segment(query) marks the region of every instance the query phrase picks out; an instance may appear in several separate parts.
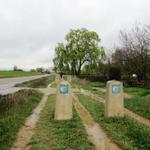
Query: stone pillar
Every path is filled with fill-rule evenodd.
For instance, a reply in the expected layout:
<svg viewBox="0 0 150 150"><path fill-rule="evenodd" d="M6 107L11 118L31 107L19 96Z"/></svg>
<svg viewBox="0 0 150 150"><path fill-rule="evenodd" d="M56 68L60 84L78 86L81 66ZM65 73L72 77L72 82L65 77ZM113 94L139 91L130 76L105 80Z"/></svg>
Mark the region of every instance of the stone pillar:
<svg viewBox="0 0 150 150"><path fill-rule="evenodd" d="M67 80L70 84L72 81L72 76L71 75L67 75Z"/></svg>
<svg viewBox="0 0 150 150"><path fill-rule="evenodd" d="M58 82L56 97L55 115L55 120L64 120L71 119L73 117L72 106L72 100L71 89L70 84L66 81L61 81L59 84Z"/></svg>
<svg viewBox="0 0 150 150"><path fill-rule="evenodd" d="M67 75L63 75L62 78L62 79L67 81Z"/></svg>
<svg viewBox="0 0 150 150"><path fill-rule="evenodd" d="M122 82L117 81L113 80L109 81L108 80L106 87L107 88L106 95L105 110L105 117L111 117L115 116L122 117L124 116L124 103L123 90L123 86Z"/></svg>
<svg viewBox="0 0 150 150"><path fill-rule="evenodd" d="M58 84L61 80L61 79L60 75L56 75L55 79L55 83Z"/></svg>
<svg viewBox="0 0 150 150"><path fill-rule="evenodd" d="M71 83L72 79L72 76L70 75L64 75L62 76L63 80L69 81L67 82Z"/></svg>

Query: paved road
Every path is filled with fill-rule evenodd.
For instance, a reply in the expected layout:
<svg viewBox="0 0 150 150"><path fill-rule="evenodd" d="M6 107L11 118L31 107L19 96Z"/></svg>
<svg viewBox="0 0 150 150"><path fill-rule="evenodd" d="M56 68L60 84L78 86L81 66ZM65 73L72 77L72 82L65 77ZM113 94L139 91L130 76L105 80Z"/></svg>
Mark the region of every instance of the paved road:
<svg viewBox="0 0 150 150"><path fill-rule="evenodd" d="M20 89L22 88L16 87L14 87L16 84L21 83L32 80L37 79L42 77L51 76L49 75L35 75L37 76L24 77L10 78L8 78L0 79L0 94L3 95L15 92L19 90Z"/></svg>

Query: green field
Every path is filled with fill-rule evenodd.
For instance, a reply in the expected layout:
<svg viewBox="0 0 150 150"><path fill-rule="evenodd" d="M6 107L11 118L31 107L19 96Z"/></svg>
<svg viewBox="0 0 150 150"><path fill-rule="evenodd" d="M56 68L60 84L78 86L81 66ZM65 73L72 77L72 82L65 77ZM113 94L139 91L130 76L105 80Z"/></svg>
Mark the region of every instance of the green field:
<svg viewBox="0 0 150 150"><path fill-rule="evenodd" d="M82 95L79 94L78 96L80 101L88 110L92 116L95 120L97 122L106 130L108 134L112 139L113 141L119 145L120 145L123 150L149 150L150 146L150 127L149 127L142 125L139 123L126 116L122 118L112 117L108 119L104 117L104 106L102 103L92 100L90 97Z"/></svg>
<svg viewBox="0 0 150 150"><path fill-rule="evenodd" d="M74 109L74 115L73 119L65 121L55 121L54 118L55 98L56 99L55 95L51 95L50 94L49 99L41 115L41 117L38 123L34 134L31 142L32 148L32 150L95 150L95 147L90 143L88 139L84 128L78 115Z"/></svg>
<svg viewBox="0 0 150 150"><path fill-rule="evenodd" d="M19 71L0 71L0 78L4 78L17 77L30 76L39 75L42 73L37 72L33 72Z"/></svg>
<svg viewBox="0 0 150 150"><path fill-rule="evenodd" d="M0 150L10 150L11 147L16 138L16 133L17 135L18 130L24 123L27 117L28 117L39 102L41 99L43 94L40 93L36 91L27 90L23 90L18 92L17 93L4 96L0 96Z"/></svg>

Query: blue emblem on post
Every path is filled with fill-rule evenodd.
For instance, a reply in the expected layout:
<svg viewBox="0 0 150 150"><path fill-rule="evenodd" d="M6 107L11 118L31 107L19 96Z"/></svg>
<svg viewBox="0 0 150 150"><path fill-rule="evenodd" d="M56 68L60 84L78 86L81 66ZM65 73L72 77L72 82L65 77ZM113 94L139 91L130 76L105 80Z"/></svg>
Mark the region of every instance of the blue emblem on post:
<svg viewBox="0 0 150 150"><path fill-rule="evenodd" d="M60 87L60 93L63 94L68 94L68 85L64 84L61 84Z"/></svg>
<svg viewBox="0 0 150 150"><path fill-rule="evenodd" d="M119 94L121 90L120 87L120 85L112 85L112 93Z"/></svg>

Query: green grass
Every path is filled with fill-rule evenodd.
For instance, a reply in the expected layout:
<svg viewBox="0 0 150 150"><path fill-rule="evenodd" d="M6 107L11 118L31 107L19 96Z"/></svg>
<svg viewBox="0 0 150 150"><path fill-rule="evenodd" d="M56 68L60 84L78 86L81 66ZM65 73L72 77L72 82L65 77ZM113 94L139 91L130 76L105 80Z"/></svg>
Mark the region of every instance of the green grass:
<svg viewBox="0 0 150 150"><path fill-rule="evenodd" d="M90 91L94 94L96 94L101 97L105 99L106 95L106 92L94 90L92 90Z"/></svg>
<svg viewBox="0 0 150 150"><path fill-rule="evenodd" d="M134 112L146 118L150 119L150 88L143 88L131 87L127 87L129 88L124 88L124 92L128 93L132 95L133 95L133 97L129 99L125 98L124 104L125 102L125 107ZM104 83L92 82L86 81L88 82L83 83L85 84L80 84L79 87L84 89L87 90L91 91L93 94L97 94L99 96L103 98L105 98L105 92L97 90L92 89L92 87L100 87L104 85Z"/></svg>
<svg viewBox="0 0 150 150"><path fill-rule="evenodd" d="M143 88L131 87L127 87L129 88L124 88L124 92L125 92L135 95L141 96L145 96L150 95L150 88Z"/></svg>
<svg viewBox="0 0 150 150"><path fill-rule="evenodd" d="M125 99L124 103L126 108L129 108L127 109L131 110L136 113L146 118L150 119L150 99L149 97L145 98L147 97L134 96L133 98L129 99Z"/></svg>
<svg viewBox="0 0 150 150"><path fill-rule="evenodd" d="M94 87L101 88L101 87L105 87L105 83L101 82L89 82L85 84L81 87L84 89L91 90L93 86Z"/></svg>
<svg viewBox="0 0 150 150"><path fill-rule="evenodd" d="M87 90L94 94L96 94L101 97L105 99L106 92L104 91L98 90L91 87L96 87L100 88L101 86L101 88L105 87L105 83L101 82L97 82L83 81L80 79L81 80L78 80L83 82L77 82L77 81L72 83L71 86L73 88L77 88Z"/></svg>
<svg viewBox="0 0 150 150"><path fill-rule="evenodd" d="M41 115L41 118L38 123L36 128L35 133L32 139L31 146L32 144L32 150L93 150L95 149L93 145L88 141L86 133L84 128L77 113L74 110L74 115L73 119L65 121L55 121L54 118L55 98L56 99L55 95L51 95L50 94L49 99Z"/></svg>
<svg viewBox="0 0 150 150"><path fill-rule="evenodd" d="M21 92L21 91L17 93L15 97L12 94L7 96L8 99L6 99L6 96L2 96L0 97L0 101L2 101L4 102L0 104L2 105L3 104L3 108L1 105L0 118L0 150L9 150L11 147L16 138L16 136L18 129L22 126L25 121L26 118L30 115L32 111L36 106L41 99L42 98L42 94L38 92L34 91L30 92L30 94L25 93L27 92ZM11 101L12 102L7 102L7 101ZM7 103L7 105L5 104L4 103ZM4 100L6 101L3 101Z"/></svg>
<svg viewBox="0 0 150 150"><path fill-rule="evenodd" d="M0 78L4 78L17 77L29 76L40 75L42 74L38 72L34 72L20 71L0 71Z"/></svg>
<svg viewBox="0 0 150 150"><path fill-rule="evenodd" d="M136 122L130 118L126 116L122 118L113 117L109 118L105 118L104 115L104 106L102 103L92 100L88 96L82 95L79 94L78 97L81 102L88 110L92 116L95 120L97 122L104 128L113 141L119 145L120 145L123 150L149 150L150 148L150 127L145 126Z"/></svg>
<svg viewBox="0 0 150 150"><path fill-rule="evenodd" d="M96 88L105 87L106 84L103 82L90 82L90 81L77 78L75 79L73 79L72 82L72 87L75 88L82 88L87 90L91 90L93 86L94 87L98 87Z"/></svg>
<svg viewBox="0 0 150 150"><path fill-rule="evenodd" d="M133 95L133 97L129 99L125 99L124 104L125 102L125 107L138 114L146 118L150 119L150 88L143 88L131 87L127 87L129 88L124 88L124 91Z"/></svg>
<svg viewBox="0 0 150 150"><path fill-rule="evenodd" d="M82 89L90 91L94 94L96 94L104 98L105 98L105 94L106 92L95 89L96 88L102 88L106 86L104 82L92 82L85 80L78 79L77 81L73 81L72 86L72 88L80 88L78 89L82 88Z"/></svg>
<svg viewBox="0 0 150 150"><path fill-rule="evenodd" d="M54 76L48 76L50 77L45 77L37 79L30 81L25 82L20 84L17 84L16 87L24 87L39 88L46 88L48 85L49 84L54 81Z"/></svg>
<svg viewBox="0 0 150 150"><path fill-rule="evenodd" d="M53 88L56 88L57 87L56 83L54 83L50 86Z"/></svg>

